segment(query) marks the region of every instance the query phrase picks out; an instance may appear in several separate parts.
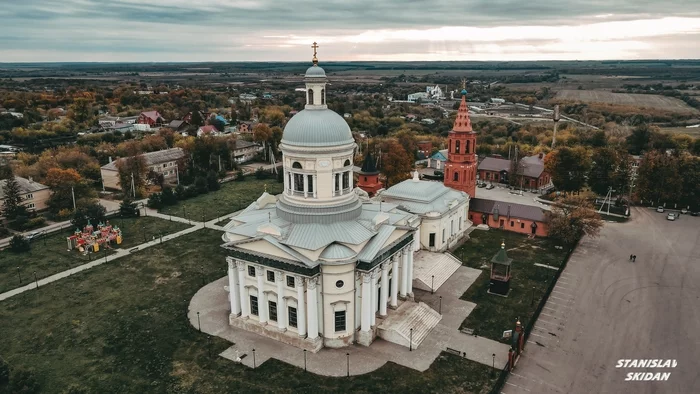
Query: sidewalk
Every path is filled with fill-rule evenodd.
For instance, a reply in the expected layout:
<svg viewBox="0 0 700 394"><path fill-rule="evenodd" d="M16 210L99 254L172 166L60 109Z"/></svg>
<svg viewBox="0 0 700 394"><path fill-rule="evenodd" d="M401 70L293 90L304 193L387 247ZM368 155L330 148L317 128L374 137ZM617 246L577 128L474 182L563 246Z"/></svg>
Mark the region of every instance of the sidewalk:
<svg viewBox="0 0 700 394"><path fill-rule="evenodd" d="M40 287L77 273L106 263L131 254L138 251L160 244L167 241L199 230L205 227L201 223L197 223L190 228L143 243L129 249L115 249L116 253L73 268L38 280L38 286ZM37 288L37 282L33 282L26 285L9 291L4 293L0 294L0 301L7 299L14 296Z"/></svg>

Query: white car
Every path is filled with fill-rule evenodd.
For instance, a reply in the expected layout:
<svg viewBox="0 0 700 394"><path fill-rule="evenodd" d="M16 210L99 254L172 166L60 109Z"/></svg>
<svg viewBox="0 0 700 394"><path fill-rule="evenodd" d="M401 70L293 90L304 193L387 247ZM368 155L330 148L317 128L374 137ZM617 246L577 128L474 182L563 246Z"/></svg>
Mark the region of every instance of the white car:
<svg viewBox="0 0 700 394"><path fill-rule="evenodd" d="M685 208L682 208L681 210L681 214L687 214L688 212L689 211Z"/></svg>
<svg viewBox="0 0 700 394"><path fill-rule="evenodd" d="M490 184L486 186L486 189L489 190L493 189L496 187L492 184Z"/></svg>
<svg viewBox="0 0 700 394"><path fill-rule="evenodd" d="M677 214L673 213L668 213L667 218L667 220L674 221L676 220L677 216Z"/></svg>
<svg viewBox="0 0 700 394"><path fill-rule="evenodd" d="M658 206L656 210L658 212L663 213L664 211L664 207L662 206Z"/></svg>
<svg viewBox="0 0 700 394"><path fill-rule="evenodd" d="M30 233L25 236L25 239L28 240L28 241L38 237L40 234L39 232L35 231Z"/></svg>

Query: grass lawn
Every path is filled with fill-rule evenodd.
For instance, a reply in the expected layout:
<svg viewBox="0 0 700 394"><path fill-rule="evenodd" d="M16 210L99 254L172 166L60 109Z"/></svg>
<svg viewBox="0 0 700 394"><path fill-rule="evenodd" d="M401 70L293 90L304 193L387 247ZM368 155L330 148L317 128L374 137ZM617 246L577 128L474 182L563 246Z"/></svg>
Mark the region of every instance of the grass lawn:
<svg viewBox="0 0 700 394"><path fill-rule="evenodd" d="M283 392L424 393L431 392L488 393L498 374L489 367L445 353L423 374L391 363L372 373L350 378L332 378L318 376L273 359L253 371L216 355L231 345L227 341L198 332L190 326L186 314L190 299L205 281L212 281L226 274L225 253L219 248L220 232L204 229L130 256L3 301L0 310L0 355L15 369L32 369L44 393L59 393L73 383L92 393L252 393Z"/></svg>
<svg viewBox="0 0 700 394"><path fill-rule="evenodd" d="M22 285L34 280L32 272L36 271L38 280L51 275L105 256L105 249L100 250L97 255L92 254L85 256L75 250L68 251L66 237L71 235L72 231L66 230L50 234L44 238L39 238L32 241L31 250L27 253L15 254L7 249L0 251L0 292L5 292L20 286L19 279L20 274L22 278ZM190 227L185 224L152 217L142 217L138 218L113 218L110 224L115 224L122 229L124 239L119 248L128 249L144 242L144 234L149 241L154 236L169 234ZM112 250L106 249L106 255L113 254ZM16 268L19 267L19 276Z"/></svg>
<svg viewBox="0 0 700 394"><path fill-rule="evenodd" d="M484 270L475 282L461 298L476 303L477 306L463 323L463 327L474 329L478 335L504 342L501 338L504 330L513 329L517 317L525 325L532 316L549 283L552 279L555 271L547 268L535 266L535 262L559 268L566 254L565 250L557 250L553 242L543 238L529 239L525 235L494 229L486 231L476 230L470 234L471 239L459 248L454 255L462 259L464 265L474 268L480 268ZM505 241L508 256L513 259L512 268L511 289L507 298L487 293L490 280L490 260L497 252L502 241Z"/></svg>
<svg viewBox="0 0 700 394"><path fill-rule="evenodd" d="M265 189L265 185L267 185L267 191L271 194L280 194L283 190L283 184L278 183L275 179L258 180L253 177L246 177L244 181L239 182L235 181L223 183L220 190L202 195L179 202L176 205L165 207L159 211L162 213L183 217L198 221L202 221L202 217L208 220L234 212L244 208L254 201L258 199Z"/></svg>

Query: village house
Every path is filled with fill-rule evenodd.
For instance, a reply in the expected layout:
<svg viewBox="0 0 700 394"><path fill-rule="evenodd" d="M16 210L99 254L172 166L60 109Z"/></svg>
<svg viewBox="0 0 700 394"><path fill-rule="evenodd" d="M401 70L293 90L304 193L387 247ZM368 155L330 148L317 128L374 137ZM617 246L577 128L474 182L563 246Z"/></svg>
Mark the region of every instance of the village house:
<svg viewBox="0 0 700 394"><path fill-rule="evenodd" d="M497 228L509 231L525 234L546 237L548 234L548 230L545 212L540 207L515 203L491 200L479 198L471 198L469 206L469 220L475 225L485 224L492 228Z"/></svg>
<svg viewBox="0 0 700 394"><path fill-rule="evenodd" d="M241 164L253 160L258 153L262 152L263 148L261 145L253 142L242 140L235 140L235 146L232 150L232 156L235 162Z"/></svg>
<svg viewBox="0 0 700 394"><path fill-rule="evenodd" d="M431 154L433 147L432 142L430 141L421 141L417 143L418 149L418 158L422 160L423 159L427 159Z"/></svg>
<svg viewBox="0 0 700 394"><path fill-rule="evenodd" d="M21 204L31 211L41 211L48 208L48 201L50 197L50 190L48 186L36 182L30 177L29 179L16 176L15 177L18 184L22 200ZM7 180L0 180L0 199L4 206L5 196L4 191Z"/></svg>
<svg viewBox="0 0 700 394"><path fill-rule="evenodd" d="M143 112L138 116L136 123L141 124L147 124L151 127L159 127L165 123L165 119L162 117L158 111L149 111Z"/></svg>
<svg viewBox="0 0 700 394"><path fill-rule="evenodd" d="M479 180L494 183L508 183L508 177L511 165L511 161L507 159L494 157L486 157L479 163L478 168Z"/></svg>
<svg viewBox="0 0 700 394"><path fill-rule="evenodd" d="M544 153L539 153L538 155L523 157L520 161L518 171L518 175L523 178L519 186L530 191L542 190L549 187L551 183L551 176L545 171L544 162Z"/></svg>
<svg viewBox="0 0 700 394"><path fill-rule="evenodd" d="M184 131L189 125L186 121L182 120L172 120L166 127L170 128L175 131L178 132Z"/></svg>
<svg viewBox="0 0 700 394"><path fill-rule="evenodd" d="M444 149L437 152L431 156L428 160L428 167L438 170L443 170L446 162L447 162L448 150Z"/></svg>
<svg viewBox="0 0 700 394"><path fill-rule="evenodd" d="M166 183L177 183L178 173L178 161L186 156L181 148L172 148L159 151L146 153L142 155L145 160L148 169L163 175L164 179ZM119 174L117 166L118 161L124 160L123 158L112 161L111 158L109 163L101 167L101 175L103 182L104 188L118 190L124 190L119 183Z"/></svg>
<svg viewBox="0 0 700 394"><path fill-rule="evenodd" d="M204 125L206 126L201 126L197 131L197 137L208 136L215 136L220 134L220 133L216 128L215 126L211 125Z"/></svg>
<svg viewBox="0 0 700 394"><path fill-rule="evenodd" d="M240 121L238 127L237 132L240 134L251 134L253 133L253 129L257 122L249 121Z"/></svg>

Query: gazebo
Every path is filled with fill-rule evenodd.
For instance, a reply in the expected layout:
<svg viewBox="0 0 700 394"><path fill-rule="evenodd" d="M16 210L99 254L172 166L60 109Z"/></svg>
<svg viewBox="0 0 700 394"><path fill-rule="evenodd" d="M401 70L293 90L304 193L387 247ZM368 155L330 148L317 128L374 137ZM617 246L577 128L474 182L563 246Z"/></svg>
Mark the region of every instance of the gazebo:
<svg viewBox="0 0 700 394"><path fill-rule="evenodd" d="M500 295L508 295L511 276L511 267L512 259L508 257L505 248L505 243L502 241L501 248L491 260L491 267L489 292Z"/></svg>

